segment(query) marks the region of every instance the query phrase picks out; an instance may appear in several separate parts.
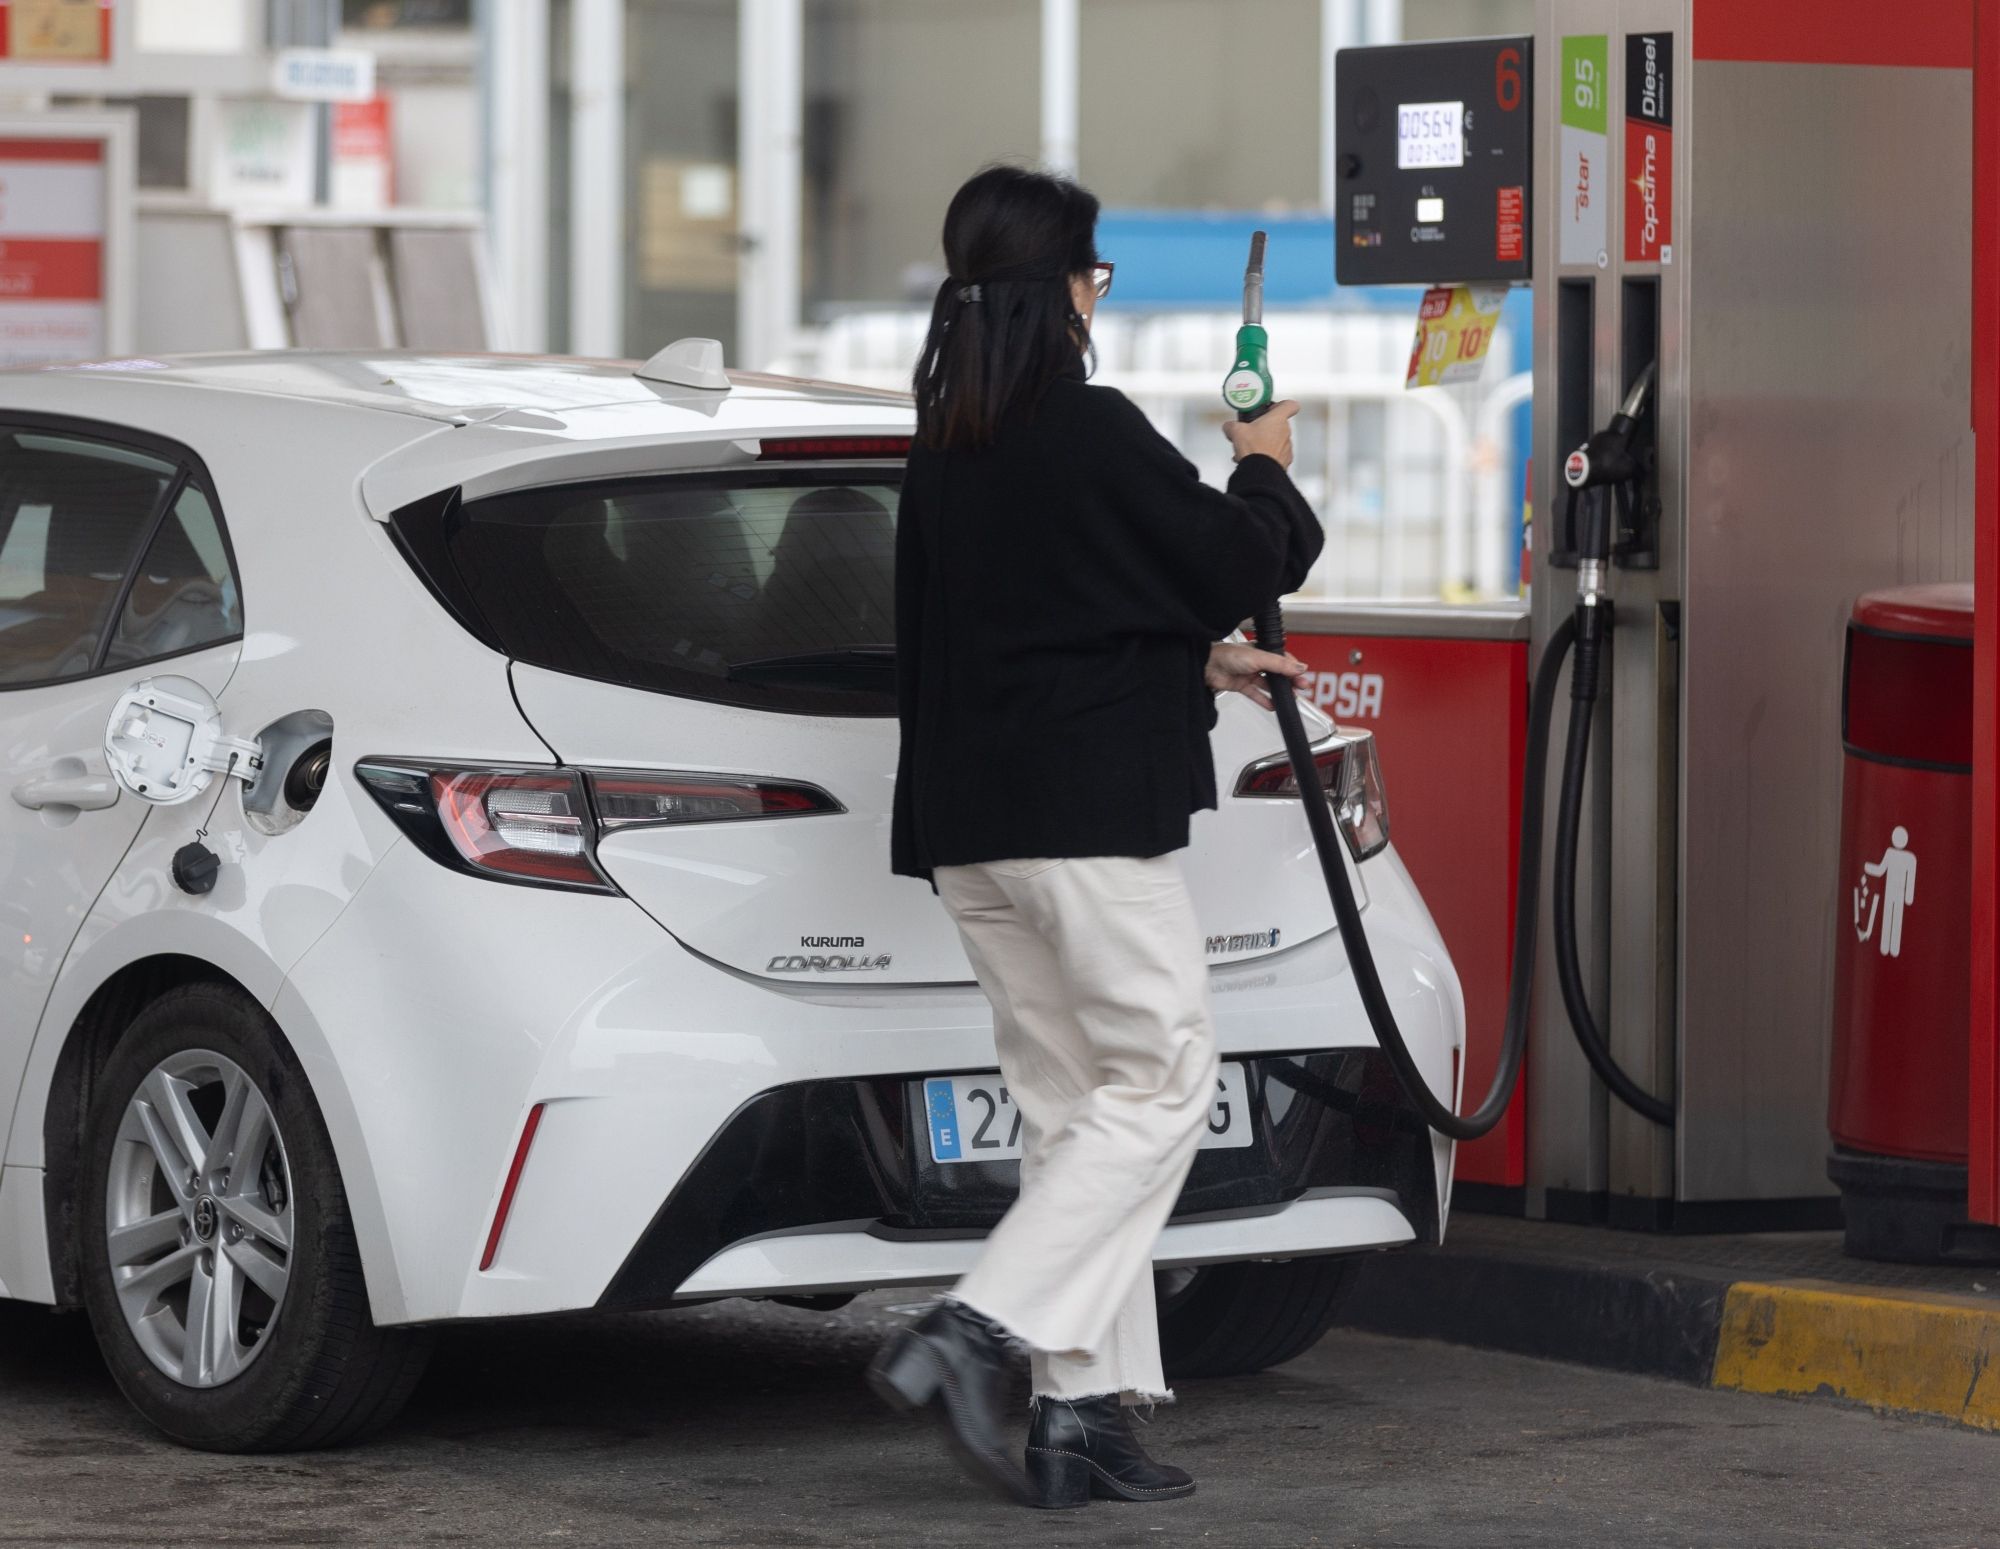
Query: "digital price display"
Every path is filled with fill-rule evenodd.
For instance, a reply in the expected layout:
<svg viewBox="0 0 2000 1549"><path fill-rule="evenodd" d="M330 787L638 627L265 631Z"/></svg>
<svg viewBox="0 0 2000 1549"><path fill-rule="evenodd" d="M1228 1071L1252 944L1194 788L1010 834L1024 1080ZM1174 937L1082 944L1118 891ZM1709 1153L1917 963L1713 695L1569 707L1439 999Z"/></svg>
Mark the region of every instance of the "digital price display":
<svg viewBox="0 0 2000 1549"><path fill-rule="evenodd" d="M1399 170L1457 168L1464 166L1463 101L1403 104L1398 108L1398 166Z"/></svg>
<svg viewBox="0 0 2000 1549"><path fill-rule="evenodd" d="M1515 36L1340 49L1335 58L1335 272L1339 285L1518 284L1531 278L1534 178L1533 37Z"/></svg>

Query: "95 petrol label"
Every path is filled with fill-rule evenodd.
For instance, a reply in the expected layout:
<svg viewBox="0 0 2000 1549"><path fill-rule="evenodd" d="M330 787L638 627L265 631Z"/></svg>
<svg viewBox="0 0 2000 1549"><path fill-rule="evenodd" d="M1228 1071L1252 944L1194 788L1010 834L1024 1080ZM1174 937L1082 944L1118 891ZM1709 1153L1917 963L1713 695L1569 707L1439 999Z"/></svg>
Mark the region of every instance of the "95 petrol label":
<svg viewBox="0 0 2000 1549"><path fill-rule="evenodd" d="M1560 173L1556 190L1559 261L1564 264L1601 264L1607 260L1607 215L1613 196L1608 173L1608 36L1601 34L1564 36L1559 77Z"/></svg>
<svg viewBox="0 0 2000 1549"><path fill-rule="evenodd" d="M1231 372L1225 381L1222 393L1229 406L1240 411L1256 408L1262 401L1265 391L1263 379L1254 370L1240 369Z"/></svg>

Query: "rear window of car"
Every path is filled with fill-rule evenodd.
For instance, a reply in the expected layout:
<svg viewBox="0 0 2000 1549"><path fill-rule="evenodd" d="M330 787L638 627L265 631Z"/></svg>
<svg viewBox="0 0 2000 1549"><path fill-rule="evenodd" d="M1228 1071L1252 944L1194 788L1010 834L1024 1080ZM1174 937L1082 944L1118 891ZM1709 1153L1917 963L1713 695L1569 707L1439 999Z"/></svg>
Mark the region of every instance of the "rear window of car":
<svg viewBox="0 0 2000 1549"><path fill-rule="evenodd" d="M443 546L464 594L496 646L519 660L567 674L748 707L830 715L894 714L894 550L900 470L871 469L839 474L801 468L732 476L684 476L533 489L468 502L446 519Z"/></svg>

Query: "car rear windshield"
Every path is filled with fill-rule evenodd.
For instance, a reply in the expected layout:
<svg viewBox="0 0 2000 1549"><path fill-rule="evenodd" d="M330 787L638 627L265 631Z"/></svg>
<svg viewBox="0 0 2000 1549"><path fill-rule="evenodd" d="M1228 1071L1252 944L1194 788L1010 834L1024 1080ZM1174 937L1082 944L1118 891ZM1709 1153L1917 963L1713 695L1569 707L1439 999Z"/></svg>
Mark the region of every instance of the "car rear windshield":
<svg viewBox="0 0 2000 1549"><path fill-rule="evenodd" d="M800 468L747 475L660 477L519 491L469 502L446 519L444 546L452 568L495 645L516 659L556 671L668 693L790 713L885 715L894 713L894 550L900 468L837 473Z"/></svg>

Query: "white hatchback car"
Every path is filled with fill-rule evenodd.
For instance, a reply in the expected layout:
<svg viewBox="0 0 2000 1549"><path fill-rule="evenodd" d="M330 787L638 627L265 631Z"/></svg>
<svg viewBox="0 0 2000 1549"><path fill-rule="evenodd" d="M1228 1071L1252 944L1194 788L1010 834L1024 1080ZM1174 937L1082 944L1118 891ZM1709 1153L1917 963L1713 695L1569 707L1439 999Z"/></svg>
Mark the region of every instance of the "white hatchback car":
<svg viewBox="0 0 2000 1549"><path fill-rule="evenodd" d="M757 1296L823 1308L865 1288L945 1282L964 1269L1016 1186L1017 1127L994 1067L989 1015L943 908L886 864L894 765L892 530L913 411L902 396L720 371L691 343L641 368L554 360L359 354L249 354L0 373L0 1252L0 1295L87 1309L113 1375L147 1418L186 1443L225 1450L322 1446L387 1420L416 1381L432 1323ZM1331 1321L1357 1252L1438 1240L1452 1157L1415 1116L1369 1034L1268 714L1230 695L1213 739L1225 800L1197 820L1187 868L1206 940L1225 1067L1206 1142L1157 1251L1170 1372L1248 1372L1299 1354ZM1455 1083L1464 1016L1453 967L1387 836L1371 741L1316 722L1385 983L1437 1091Z"/></svg>

